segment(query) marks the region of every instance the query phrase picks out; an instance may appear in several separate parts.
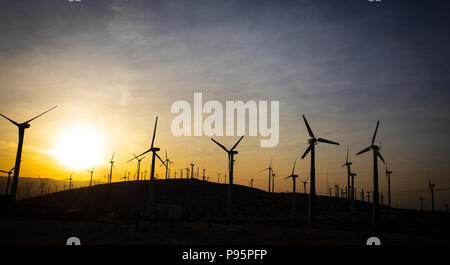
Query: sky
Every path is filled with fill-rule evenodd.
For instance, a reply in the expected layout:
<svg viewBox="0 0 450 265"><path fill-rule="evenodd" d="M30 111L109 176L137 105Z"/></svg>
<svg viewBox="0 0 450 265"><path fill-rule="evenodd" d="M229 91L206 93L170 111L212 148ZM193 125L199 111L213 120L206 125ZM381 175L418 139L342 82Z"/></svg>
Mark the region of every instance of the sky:
<svg viewBox="0 0 450 265"><path fill-rule="evenodd" d="M327 171L329 186L346 185L346 171L342 166L349 145L357 189L372 190L372 154L354 155L369 145L377 120L381 122L376 143L382 147L381 153L393 172L391 183L393 206L418 209L420 196L425 197L425 207L430 208L427 186L429 173L436 186L436 208L441 209L450 199L450 142L446 139L450 133L450 52L448 48L450 37L450 5L443 1L417 1L385 0L378 2L359 0L332 1L148 1L84 0L77 2L62 0L0 0L0 112L21 123L55 105L56 109L34 121L26 132L20 176L66 179L73 170L75 179L86 180L90 177L86 168L72 168L63 161L86 158L96 161L94 178L103 181L109 170L109 160L114 151L116 161L113 179L118 181L125 171L136 172L136 161L127 163L134 153L146 151L150 145L155 116L159 117L155 144L161 148L160 156L167 150L177 174L191 162L205 169L211 181L217 181L217 173L227 173L227 155L205 136L175 137L170 130L171 122L178 115L171 113L171 105L179 99L193 103L194 92L202 92L204 101L251 100L280 101L280 138L277 147L260 148L260 137L244 137L238 148L235 165L235 182L246 186L253 177L255 188L267 189L268 176L259 170L267 167L271 159L277 176L275 186L277 192L292 191L292 181L283 179L290 174L294 160L303 154L307 146L308 134L300 115L305 114L316 136L339 142L340 146L320 144L316 148L317 190L320 195L327 193ZM17 129L4 118L0 123L0 169L7 170L13 167L17 146ZM296 173L303 178L309 175L309 156L297 162ZM71 141L70 135L80 130L93 137L80 142ZM386 197L385 165L380 162L380 188ZM216 137L229 148L237 141L237 137ZM142 170L150 170L150 160L148 156L141 164ZM161 178L164 174L163 168L157 163L157 173Z"/></svg>

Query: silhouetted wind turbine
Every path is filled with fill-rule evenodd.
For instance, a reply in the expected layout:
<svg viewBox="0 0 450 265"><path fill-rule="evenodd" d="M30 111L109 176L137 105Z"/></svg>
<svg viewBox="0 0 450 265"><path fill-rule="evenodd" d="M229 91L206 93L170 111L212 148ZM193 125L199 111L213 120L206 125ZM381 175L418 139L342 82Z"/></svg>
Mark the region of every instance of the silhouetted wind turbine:
<svg viewBox="0 0 450 265"><path fill-rule="evenodd" d="M272 169L272 193L274 193L274 180L276 176L276 174Z"/></svg>
<svg viewBox="0 0 450 265"><path fill-rule="evenodd" d="M165 150L165 160L163 162L166 168L165 173L165 179L169 178L168 177L168 174L169 164L173 164L173 162L168 158L167 154L167 150Z"/></svg>
<svg viewBox="0 0 450 265"><path fill-rule="evenodd" d="M424 198L422 197L420 197L419 199L420 201L420 206L421 204L420 208L422 212L423 210L423 202Z"/></svg>
<svg viewBox="0 0 450 265"><path fill-rule="evenodd" d="M69 178L68 178L64 180L69 180L69 186L68 190L70 190L72 185L72 181L73 177L72 179L73 173L74 172L72 172Z"/></svg>
<svg viewBox="0 0 450 265"><path fill-rule="evenodd" d="M205 174L206 170L204 167L202 170L203 174L202 179L204 182L206 179L206 175Z"/></svg>
<svg viewBox="0 0 450 265"><path fill-rule="evenodd" d="M349 147L348 147L346 159L346 161L343 165L342 167L344 167L344 165L347 169L347 194L350 194L350 183L351 167L352 163L351 162L349 159ZM346 196L349 198L350 198L350 196Z"/></svg>
<svg viewBox="0 0 450 265"><path fill-rule="evenodd" d="M309 176L304 180L299 180L303 183L304 189L304 194L308 194L306 192L306 185L308 182Z"/></svg>
<svg viewBox="0 0 450 265"><path fill-rule="evenodd" d="M241 137L230 150L229 150L223 146L223 145L211 138L211 140L219 146L225 151L226 151L228 155L229 165L229 176L228 203L228 207L227 216L230 221L232 218L232 195L233 175L234 159L234 155L238 154L238 152L233 150L238 146L238 145L243 138L245 136L241 136Z"/></svg>
<svg viewBox="0 0 450 265"><path fill-rule="evenodd" d="M134 158L131 159L127 161L127 163L135 159L137 160L137 176L136 174L137 178L136 181L139 181L140 167L141 161L146 157L144 156L140 158L139 158L133 153Z"/></svg>
<svg viewBox="0 0 450 265"><path fill-rule="evenodd" d="M6 188L6 193L4 194L8 195L9 193L9 189L11 181L11 175L14 170L14 166L10 171L6 171L0 170L0 172L2 172L8 174L8 176Z"/></svg>
<svg viewBox="0 0 450 265"><path fill-rule="evenodd" d="M195 163L194 165L192 161L190 164L191 168L191 177L189 178L193 179L194 177L194 169Z"/></svg>
<svg viewBox="0 0 450 265"><path fill-rule="evenodd" d="M386 172L388 188L388 206L390 209L391 205L391 191L390 178L392 173L393 172L388 170L387 163L386 166Z"/></svg>
<svg viewBox="0 0 450 265"><path fill-rule="evenodd" d="M295 218L296 214L296 180L299 176L294 174L296 162L297 160L296 158L293 165L293 168L291 173L292 174L287 177L284 179L292 178L293 184L292 201L292 218ZM306 191L306 188L305 189Z"/></svg>
<svg viewBox="0 0 450 265"><path fill-rule="evenodd" d="M339 143L328 140L321 138L316 138L307 121L303 114L303 119L310 137L309 141L309 145L307 149L304 153L301 158L304 159L309 152L312 154L310 156L311 158L310 179L311 177L310 185L309 204L308 219L308 227L314 225L315 221L315 199L316 195L315 186L315 146L320 142L330 144L339 145Z"/></svg>
<svg viewBox="0 0 450 265"><path fill-rule="evenodd" d="M271 184L272 170L273 172L272 165L272 160L271 158L269 165L269 167L260 171L261 172L268 170L268 177L269 175L268 184L268 191L270 194L271 190Z"/></svg>
<svg viewBox="0 0 450 265"><path fill-rule="evenodd" d="M114 166L114 159L113 161L115 153L114 151L110 161L108 163L112 164L110 166L109 182L111 185L112 179L112 170Z"/></svg>
<svg viewBox="0 0 450 265"><path fill-rule="evenodd" d="M149 195L148 204L148 211L149 217L152 217L153 209L153 183L155 176L155 157L156 157L164 164L163 160L160 157L157 153L161 149L157 147L154 147L154 142L156 134L156 132L158 117L156 117L153 134L151 145L149 149L136 157L140 157L145 154L149 152L152 152L152 158L151 171L149 185L149 190L148 197Z"/></svg>
<svg viewBox="0 0 450 265"><path fill-rule="evenodd" d="M431 183L431 179L429 174L429 181L428 185L429 191L431 194L431 207L433 208L431 208L434 213L434 188L436 185Z"/></svg>
<svg viewBox="0 0 450 265"><path fill-rule="evenodd" d="M93 170L88 170L88 171L90 174L90 182L89 187L93 186L92 185L92 182L93 178L94 168L91 169Z"/></svg>
<svg viewBox="0 0 450 265"><path fill-rule="evenodd" d="M379 201L378 178L378 158L380 158L383 162L384 164L384 160L379 151L381 148L375 144L374 145L380 121L377 121L377 123L375 131L373 135L371 145L368 147L357 153L356 155L359 155L367 152L371 150L373 151L373 183L374 187L373 194L373 228L376 229L378 228L380 220L379 211Z"/></svg>
<svg viewBox="0 0 450 265"><path fill-rule="evenodd" d="M54 107L36 116L29 120L22 123L18 123L9 118L2 114L0 114L3 117L18 127L19 131L19 136L17 153L16 157L14 174L11 187L11 197L14 201L16 198L18 184L20 167L22 151L25 129L29 128L30 126L30 122L36 119L41 116L57 107L57 106Z"/></svg>

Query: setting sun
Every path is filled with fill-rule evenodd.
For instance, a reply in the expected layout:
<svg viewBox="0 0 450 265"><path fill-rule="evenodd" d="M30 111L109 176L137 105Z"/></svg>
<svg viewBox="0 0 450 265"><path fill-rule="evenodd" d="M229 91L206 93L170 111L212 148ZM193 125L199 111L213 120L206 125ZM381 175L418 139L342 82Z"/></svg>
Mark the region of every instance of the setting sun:
<svg viewBox="0 0 450 265"><path fill-rule="evenodd" d="M76 127L63 133L57 142L56 150L53 151L53 155L60 160L62 164L73 169L79 170L84 169L89 169L100 163L103 156L103 152L102 137L97 133L87 128L81 127Z"/></svg>

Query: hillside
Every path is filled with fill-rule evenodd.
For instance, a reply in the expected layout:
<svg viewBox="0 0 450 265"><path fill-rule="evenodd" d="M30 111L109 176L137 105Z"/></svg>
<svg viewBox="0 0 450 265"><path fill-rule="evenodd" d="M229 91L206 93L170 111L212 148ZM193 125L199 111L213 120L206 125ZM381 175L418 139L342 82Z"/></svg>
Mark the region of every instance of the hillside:
<svg viewBox="0 0 450 265"><path fill-rule="evenodd" d="M124 182L68 190L18 201L15 216L26 218L27 222L34 219L41 220L89 221L98 222L135 224L137 211L145 213L147 202L148 180L138 182ZM206 222L210 224L225 224L228 185L193 180L188 180L173 179L155 181L155 199L158 210L157 223L167 225L173 222L181 222L185 225ZM233 195L233 213L235 217L234 225L242 225L249 229L253 229L260 226L271 226L292 227L296 229L305 229L308 197L304 194L297 194L297 218L294 223L290 218L292 193L268 193L264 191L243 186L235 185ZM410 236L447 242L450 237L450 229L448 225L450 218L450 213L441 213L421 212L413 210L391 209L381 207L383 232L403 236ZM353 216L349 211L349 203L346 199L320 196L317 199L317 228L323 232L328 230L341 231L331 233L370 233L371 203L357 201ZM172 218L164 211L169 205L180 208L179 214ZM145 217L140 222L145 223ZM346 242L344 237L342 242Z"/></svg>

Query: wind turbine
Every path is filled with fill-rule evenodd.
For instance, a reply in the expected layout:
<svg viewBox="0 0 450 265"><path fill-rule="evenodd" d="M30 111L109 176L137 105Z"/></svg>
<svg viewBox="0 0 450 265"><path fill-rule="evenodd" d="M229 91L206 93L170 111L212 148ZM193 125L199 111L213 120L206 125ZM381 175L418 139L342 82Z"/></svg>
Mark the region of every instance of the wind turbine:
<svg viewBox="0 0 450 265"><path fill-rule="evenodd" d="M271 184L272 170L273 172L272 165L272 160L271 158L269 165L269 167L260 171L261 172L268 170L268 177L269 175L268 184L268 191L270 194L271 190Z"/></svg>
<svg viewBox="0 0 450 265"><path fill-rule="evenodd" d="M191 171L191 178L190 176L191 180L194 178L194 168L195 164L193 164L193 162L190 163L191 169L190 173Z"/></svg>
<svg viewBox="0 0 450 265"><path fill-rule="evenodd" d="M72 179L73 172L72 172L69 178L68 178L64 180L69 180L69 186L68 190L70 190L72 185L72 181L73 177Z"/></svg>
<svg viewBox="0 0 450 265"><path fill-rule="evenodd" d="M135 159L137 160L137 176L136 174L137 178L136 181L139 181L140 167L141 161L146 157L144 156L140 158L139 158L133 153L134 158L131 159L127 161L127 163Z"/></svg>
<svg viewBox="0 0 450 265"><path fill-rule="evenodd" d="M206 173L206 169L204 168L202 169L203 173L202 179L204 182L206 178L205 171Z"/></svg>
<svg viewBox="0 0 450 265"><path fill-rule="evenodd" d="M92 182L93 178L94 168L91 169L93 170L88 170L88 171L90 174L90 182L89 187L93 186L92 185Z"/></svg>
<svg viewBox="0 0 450 265"><path fill-rule="evenodd" d="M255 187L254 186L254 181L253 177L250 181L250 183L249 183L251 188Z"/></svg>
<svg viewBox="0 0 450 265"><path fill-rule="evenodd" d="M30 122L34 120L48 112L56 108L57 106L54 107L36 116L29 120L22 123L18 123L9 118L2 114L0 114L3 117L18 127L19 131L19 136L18 147L16 157L14 174L11 187L11 197L13 201L14 199L15 201L17 192L19 176L21 159L24 137L25 129L29 128L30 126Z"/></svg>
<svg viewBox="0 0 450 265"><path fill-rule="evenodd" d="M349 147L348 147L346 159L346 161L343 165L342 167L344 167L344 165L347 169L347 194L350 194L350 184L351 170L351 166L352 164L350 160L349 159ZM349 198L350 198L350 196L346 196Z"/></svg>
<svg viewBox="0 0 450 265"><path fill-rule="evenodd" d="M303 114L303 119L310 137L309 140L309 145L307 149L304 153L301 158L304 159L309 152L311 153L310 158L311 156L310 178L311 178L310 185L309 203L308 220L308 226L311 227L315 222L315 199L316 195L315 186L315 146L318 142L330 144L339 145L339 143L328 140L321 138L316 138L307 121Z"/></svg>
<svg viewBox="0 0 450 265"><path fill-rule="evenodd" d="M431 183L431 179L429 174L429 181L428 185L429 191L431 194L431 204L432 210L434 213L434 189L436 185Z"/></svg>
<svg viewBox="0 0 450 265"><path fill-rule="evenodd" d="M244 135L235 143L235 145L229 150L223 146L223 145L211 138L211 140L223 149L228 154L229 166L229 176L228 203L228 207L227 216L230 221L232 218L232 195L233 177L234 157L234 156L238 154L238 152L234 150L240 142L243 139Z"/></svg>
<svg viewBox="0 0 450 265"><path fill-rule="evenodd" d="M293 168L291 173L292 174L287 177L284 179L292 178L293 184L292 201L292 218L294 219L296 215L296 180L299 176L294 174L296 162L297 160L296 158L293 165Z"/></svg>
<svg viewBox="0 0 450 265"><path fill-rule="evenodd" d="M393 172L388 170L387 163L386 166L386 174L388 185L388 206L390 209L391 205L391 191L390 178L392 173Z"/></svg>
<svg viewBox="0 0 450 265"><path fill-rule="evenodd" d="M115 153L114 151L110 161L107 163L110 163L111 164L110 169L109 180L110 185L112 181L112 170L114 166L114 162L113 158L114 158Z"/></svg>
<svg viewBox="0 0 450 265"><path fill-rule="evenodd" d="M156 134L156 132L158 117L156 117L153 134L152 140L150 148L141 154L134 158L135 159L136 159L147 153L152 152L152 158L151 171L149 184L148 201L148 213L151 218L153 211L153 183L155 176L155 160L156 156L164 165L163 161L157 153L161 149L159 148L154 146L154 142Z"/></svg>
<svg viewBox="0 0 450 265"><path fill-rule="evenodd" d="M423 202L424 198L422 197L419 198L420 202L421 208L420 208L422 212L423 210Z"/></svg>
<svg viewBox="0 0 450 265"><path fill-rule="evenodd" d="M306 185L308 182L309 176L304 180L299 180L303 183L304 187L304 194L308 194L306 192Z"/></svg>
<svg viewBox="0 0 450 265"><path fill-rule="evenodd" d="M377 132L379 125L380 121L377 121L377 123L375 131L373 135L371 145L368 147L357 153L356 155L359 155L367 152L371 150L373 151L373 184L374 188L373 193L373 228L376 229L378 228L380 222L379 209L379 201L378 178L378 158L380 158L384 164L384 160L379 151L381 148L375 144L374 145ZM370 194L369 191L368 194Z"/></svg>
<svg viewBox="0 0 450 265"><path fill-rule="evenodd" d="M165 160L163 162L163 166L164 164L166 168L165 173L165 179L168 179L168 174L169 164L173 164L173 162L168 158L167 154L167 150L165 150Z"/></svg>
<svg viewBox="0 0 450 265"><path fill-rule="evenodd" d="M4 194L8 195L9 193L9 189L11 181L11 175L14 170L14 166L10 171L6 171L0 170L0 172L2 172L8 174L8 176L6 188L6 193Z"/></svg>

